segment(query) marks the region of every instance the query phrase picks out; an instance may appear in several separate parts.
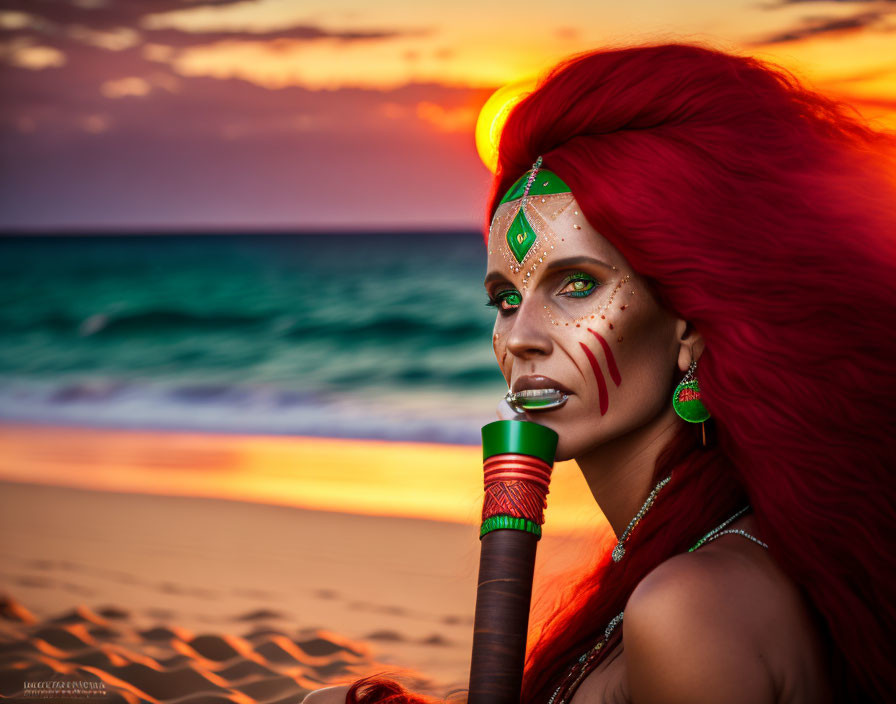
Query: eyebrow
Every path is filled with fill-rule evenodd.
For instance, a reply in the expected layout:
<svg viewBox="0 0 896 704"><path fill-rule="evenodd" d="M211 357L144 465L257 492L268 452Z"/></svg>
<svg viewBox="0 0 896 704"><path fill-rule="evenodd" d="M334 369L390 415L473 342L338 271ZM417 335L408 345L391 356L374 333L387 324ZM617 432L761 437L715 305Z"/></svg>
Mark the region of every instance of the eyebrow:
<svg viewBox="0 0 896 704"><path fill-rule="evenodd" d="M604 267L612 270L612 266L596 258L585 256L575 256L551 261L545 267L545 271L551 271L590 264ZM486 286L493 280L506 279L503 273L499 271L492 271L487 274L482 285Z"/></svg>

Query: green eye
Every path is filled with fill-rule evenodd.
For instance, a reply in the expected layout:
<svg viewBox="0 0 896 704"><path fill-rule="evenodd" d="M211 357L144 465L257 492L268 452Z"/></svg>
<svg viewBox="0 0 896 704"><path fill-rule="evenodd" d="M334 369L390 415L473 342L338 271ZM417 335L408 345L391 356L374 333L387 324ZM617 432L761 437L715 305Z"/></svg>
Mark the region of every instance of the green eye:
<svg viewBox="0 0 896 704"><path fill-rule="evenodd" d="M574 297L585 297L591 295L598 286L598 282L592 277L583 273L570 274L564 281L559 295Z"/></svg>
<svg viewBox="0 0 896 704"><path fill-rule="evenodd" d="M521 301L521 295L516 291L512 291L504 295L500 295L499 298L504 304L511 306L516 306L520 305Z"/></svg>
<svg viewBox="0 0 896 704"><path fill-rule="evenodd" d="M506 289L498 293L493 299L491 296L485 305L496 307L502 312L512 310L521 304L521 294L517 291L513 289Z"/></svg>

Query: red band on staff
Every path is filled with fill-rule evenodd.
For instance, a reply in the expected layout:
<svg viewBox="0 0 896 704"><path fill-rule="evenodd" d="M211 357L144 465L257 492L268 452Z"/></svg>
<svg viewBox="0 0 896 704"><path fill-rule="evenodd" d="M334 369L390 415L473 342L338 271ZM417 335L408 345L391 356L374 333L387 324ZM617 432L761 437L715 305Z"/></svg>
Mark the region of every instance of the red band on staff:
<svg viewBox="0 0 896 704"><path fill-rule="evenodd" d="M507 515L528 519L540 525L544 523L544 510L547 505L546 496L549 491L549 484L552 467L541 459L526 455L507 453L488 458L484 463L484 479L485 491L482 515L483 521L494 515Z"/></svg>
<svg viewBox="0 0 896 704"><path fill-rule="evenodd" d="M486 487L492 484L502 482L520 481L527 482L547 493L549 489L549 485L547 481L534 479L529 475L525 473L508 472L496 477L487 477L483 485Z"/></svg>
<svg viewBox="0 0 896 704"><path fill-rule="evenodd" d="M502 453L500 454L494 455L485 460L485 464L496 460L511 459L517 460L523 462L529 462L539 466L549 467L548 463L541 459L532 455L509 453Z"/></svg>
<svg viewBox="0 0 896 704"><path fill-rule="evenodd" d="M484 461L483 466L487 469L496 466L502 466L510 463L516 465L530 467L535 471L543 474L549 477L551 470L551 465L540 459L531 456L511 454L507 453L493 456Z"/></svg>
<svg viewBox="0 0 896 704"><path fill-rule="evenodd" d="M483 505L482 517L483 521L494 515L507 515L528 519L540 525L544 523L544 510L547 504L544 490L533 486L528 482L515 481L494 483L486 488Z"/></svg>
<svg viewBox="0 0 896 704"><path fill-rule="evenodd" d="M547 490L549 486L552 467L539 459L521 455L504 454L491 457L484 462L484 484L507 479L523 479L542 486Z"/></svg>
<svg viewBox="0 0 896 704"><path fill-rule="evenodd" d="M520 482L526 482L540 489L546 494L549 490L549 485L543 482L537 481L533 481L531 477L525 474L508 473L502 475L498 480L487 480L485 484L486 490L490 484L491 485L497 483Z"/></svg>
<svg viewBox="0 0 896 704"><path fill-rule="evenodd" d="M496 480L501 472L506 471L512 471L526 474L532 477L533 481L541 481L545 482L549 481L549 475L540 468L536 468L526 464L511 461L509 462L492 465L484 468L484 475L487 481L490 478Z"/></svg>

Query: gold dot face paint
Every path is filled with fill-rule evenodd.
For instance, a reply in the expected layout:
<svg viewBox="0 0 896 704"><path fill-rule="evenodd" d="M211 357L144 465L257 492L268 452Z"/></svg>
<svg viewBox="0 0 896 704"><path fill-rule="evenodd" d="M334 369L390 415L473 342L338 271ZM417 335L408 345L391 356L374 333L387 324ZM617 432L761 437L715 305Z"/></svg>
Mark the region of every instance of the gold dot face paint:
<svg viewBox="0 0 896 704"><path fill-rule="evenodd" d="M625 285L631 278L631 274L627 274L617 280L608 298L595 301L595 307L580 314L575 317L565 317L560 314L555 314L550 305L544 305L545 313L550 324L557 326L568 326L582 327L586 324L597 319L606 320L608 314L612 314L613 305L618 295L625 295L620 293ZM614 325L611 321L609 328L614 330ZM623 311L628 306L624 305L619 308Z"/></svg>
<svg viewBox="0 0 896 704"><path fill-rule="evenodd" d="M660 307L644 281L617 250L586 221L572 193L529 196L524 211L536 238L520 262L506 240L522 200L508 201L498 206L489 233L486 289L496 313L493 341L495 356L511 392L511 402L533 394L539 403L519 406L528 418L556 430L561 438L557 456L574 457L586 447L626 431L663 405L674 374L674 316Z"/></svg>

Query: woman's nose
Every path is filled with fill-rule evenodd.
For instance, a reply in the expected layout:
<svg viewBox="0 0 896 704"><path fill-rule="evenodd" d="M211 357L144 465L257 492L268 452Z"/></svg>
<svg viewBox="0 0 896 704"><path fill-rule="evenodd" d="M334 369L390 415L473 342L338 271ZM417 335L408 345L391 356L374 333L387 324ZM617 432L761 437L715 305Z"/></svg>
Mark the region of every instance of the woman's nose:
<svg viewBox="0 0 896 704"><path fill-rule="evenodd" d="M551 353L552 343L548 328L548 323L541 311L537 298L529 297L522 301L513 317L513 326L507 337L507 350L516 357L524 359L535 356L545 356Z"/></svg>

